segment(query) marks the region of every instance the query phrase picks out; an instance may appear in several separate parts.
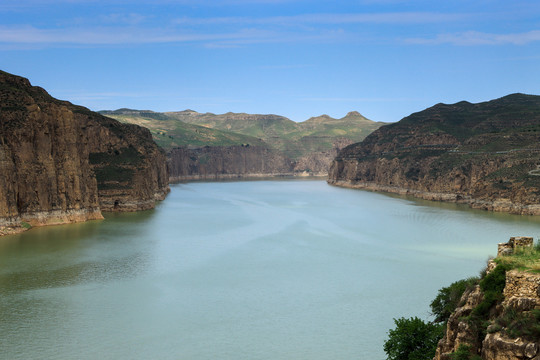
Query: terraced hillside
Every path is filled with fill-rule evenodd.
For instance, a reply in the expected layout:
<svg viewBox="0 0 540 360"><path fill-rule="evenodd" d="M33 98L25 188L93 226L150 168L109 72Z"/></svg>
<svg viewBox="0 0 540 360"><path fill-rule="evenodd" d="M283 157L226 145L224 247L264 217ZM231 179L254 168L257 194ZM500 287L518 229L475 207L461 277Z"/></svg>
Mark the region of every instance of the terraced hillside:
<svg viewBox="0 0 540 360"><path fill-rule="evenodd" d="M523 214L540 214L540 177L537 170L540 163L540 96L519 94L513 94L495 100L474 104L464 101L454 104L439 104L409 116L396 123L382 127L370 135L362 142L347 147L340 152L333 163L329 175L329 183L343 186L364 188L410 194L429 199L465 202L479 208Z"/></svg>

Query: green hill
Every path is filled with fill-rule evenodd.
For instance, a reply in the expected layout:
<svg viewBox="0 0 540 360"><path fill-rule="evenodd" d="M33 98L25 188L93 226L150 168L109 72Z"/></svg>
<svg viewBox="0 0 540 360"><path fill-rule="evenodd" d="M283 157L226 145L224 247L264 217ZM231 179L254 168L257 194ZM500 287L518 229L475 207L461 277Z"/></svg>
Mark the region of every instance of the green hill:
<svg viewBox="0 0 540 360"><path fill-rule="evenodd" d="M247 144L268 147L265 143L258 138L229 131L224 131L178 121L177 119L166 114L145 110L119 109L114 111L100 111L101 114L115 119L122 122L136 124L148 128L151 132L154 139L160 146L166 149L182 146L190 147L213 146L226 146Z"/></svg>
<svg viewBox="0 0 540 360"><path fill-rule="evenodd" d="M274 148L281 151L290 158L295 159L313 152L330 151L337 140L352 142L357 142L362 140L370 133L385 124L369 120L357 112L352 112L340 119L335 119L325 115L317 117L298 123L282 116L238 113L228 113L220 115L209 113L200 113L190 110L178 112L169 112L164 114L186 123L224 131L231 131L237 133L260 138Z"/></svg>

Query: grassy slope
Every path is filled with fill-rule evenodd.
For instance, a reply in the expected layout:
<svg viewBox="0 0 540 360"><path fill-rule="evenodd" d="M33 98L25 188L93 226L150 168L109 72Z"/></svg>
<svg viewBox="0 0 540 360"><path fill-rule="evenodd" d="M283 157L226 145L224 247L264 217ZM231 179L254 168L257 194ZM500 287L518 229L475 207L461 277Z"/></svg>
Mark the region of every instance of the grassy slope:
<svg viewBox="0 0 540 360"><path fill-rule="evenodd" d="M356 142L360 141L374 130L383 125L383 123L374 122L367 119L358 113L354 112L341 119L334 119L325 115L313 118L303 122L297 123L281 116L273 115L258 115L229 113L221 115L207 113L203 114L187 110L187 111L167 113L165 114L186 123L201 125L208 128L231 131L260 138L273 147L283 152L290 157L295 158L314 151L325 151L331 149L335 140L339 138L344 138Z"/></svg>
<svg viewBox="0 0 540 360"><path fill-rule="evenodd" d="M184 123L164 114L147 111L140 111L121 109L116 111L101 111L102 114L122 122L135 124L146 127L150 130L155 141L162 147L166 149L181 146L225 146L246 144L262 146L267 146L264 142L259 139L254 137L227 131L218 130L196 125Z"/></svg>

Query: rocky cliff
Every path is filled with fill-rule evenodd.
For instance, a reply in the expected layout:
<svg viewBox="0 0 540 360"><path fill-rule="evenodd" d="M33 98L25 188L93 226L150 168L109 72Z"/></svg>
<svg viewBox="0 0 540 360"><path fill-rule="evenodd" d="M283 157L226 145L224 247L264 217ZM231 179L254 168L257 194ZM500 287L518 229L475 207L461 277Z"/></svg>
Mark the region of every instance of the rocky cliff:
<svg viewBox="0 0 540 360"><path fill-rule="evenodd" d="M169 154L170 181L182 181L198 179L221 179L251 177L285 176L293 174L293 164L291 160L280 154L265 147L245 145L192 148L182 147L172 149Z"/></svg>
<svg viewBox="0 0 540 360"><path fill-rule="evenodd" d="M155 200L162 198L168 190L168 178L165 153L156 146L147 130L133 125L122 124L81 107L53 98L42 88L32 86L27 79L0 71L0 234L21 230L21 224L40 225L82 221L102 218L100 210L138 210L152 207Z"/></svg>
<svg viewBox="0 0 540 360"><path fill-rule="evenodd" d="M540 275L538 271L538 262L540 251L532 248L533 239L525 237L512 238L507 244L500 244L499 250L504 249L495 260L490 261L486 275L480 283L466 290L461 297L460 303L447 321L445 335L439 342L434 360L469 359L500 360L540 360ZM461 353L461 357L456 357L456 353Z"/></svg>
<svg viewBox="0 0 540 360"><path fill-rule="evenodd" d="M326 176L329 164L341 148L350 143L349 139L337 139L334 144L334 148L324 152L318 152L305 155L294 161L290 159L277 150L272 149L267 146L245 144L241 145L192 147L179 147L171 149L168 153L168 157L171 182L194 180L245 178L287 176Z"/></svg>
<svg viewBox="0 0 540 360"><path fill-rule="evenodd" d="M540 113L540 96L514 94L496 100L475 104L464 102L450 105L440 104L409 116L396 123L381 127L361 142L347 147L340 152L331 165L328 182L335 185L408 194L432 200L465 202L477 208L523 214L540 214Z"/></svg>

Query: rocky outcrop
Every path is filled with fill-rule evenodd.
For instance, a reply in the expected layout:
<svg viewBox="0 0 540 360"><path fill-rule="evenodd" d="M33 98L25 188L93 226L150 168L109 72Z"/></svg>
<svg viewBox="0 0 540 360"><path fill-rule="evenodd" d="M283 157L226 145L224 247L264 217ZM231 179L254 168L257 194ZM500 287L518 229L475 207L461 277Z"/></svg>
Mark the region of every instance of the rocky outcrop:
<svg viewBox="0 0 540 360"><path fill-rule="evenodd" d="M506 337L500 333L494 333L490 334L487 334L482 344L482 360L527 360L529 359L536 360L540 359L539 347L539 343L527 341L520 338L516 339L511 339Z"/></svg>
<svg viewBox="0 0 540 360"><path fill-rule="evenodd" d="M117 210L134 210L152 207L155 200L163 197L168 190L168 177L164 152L154 144L148 131L139 127L122 124L78 106L52 98L44 89L32 86L29 80L0 71L0 234L16 232L31 226L83 221L102 218L101 210L113 210L117 201Z"/></svg>
<svg viewBox="0 0 540 360"><path fill-rule="evenodd" d="M479 305L483 298L483 294L478 285L464 292L460 302L462 305L457 308L448 320L444 337L439 343L436 352L434 360L449 360L451 354L458 350L460 346L465 345L471 346L473 349L477 349L480 345L478 338L476 329L467 321L467 317L470 315L474 308Z"/></svg>
<svg viewBox="0 0 540 360"><path fill-rule="evenodd" d="M536 169L540 162L540 96L516 94L485 103L473 104L462 102L451 105L440 104L418 113L413 114L397 123L381 127L370 135L362 142L347 147L340 152L330 167L328 182L334 185L406 194L431 200L451 201L468 203L475 208L521 214L540 214L540 171Z"/></svg>
<svg viewBox="0 0 540 360"><path fill-rule="evenodd" d="M169 154L170 181L223 179L254 177L285 176L293 175L293 162L284 156L267 148L256 146L241 145L232 146L192 148L182 147L172 149Z"/></svg>
<svg viewBox="0 0 540 360"><path fill-rule="evenodd" d="M540 360L540 331L539 327L540 293L540 274L516 269L506 272L502 298L492 304L483 317L474 313L475 309L480 306L486 295L481 289L481 285L477 285L465 291L460 301L460 305L452 314L447 322L445 335L439 342L434 360L452 360L452 355L464 344L469 350L471 355L481 356L482 360ZM498 258L509 256L518 247L532 247L532 238L526 237L515 237L505 244L499 244L499 253ZM488 275L498 266L496 259L490 261L487 270Z"/></svg>

